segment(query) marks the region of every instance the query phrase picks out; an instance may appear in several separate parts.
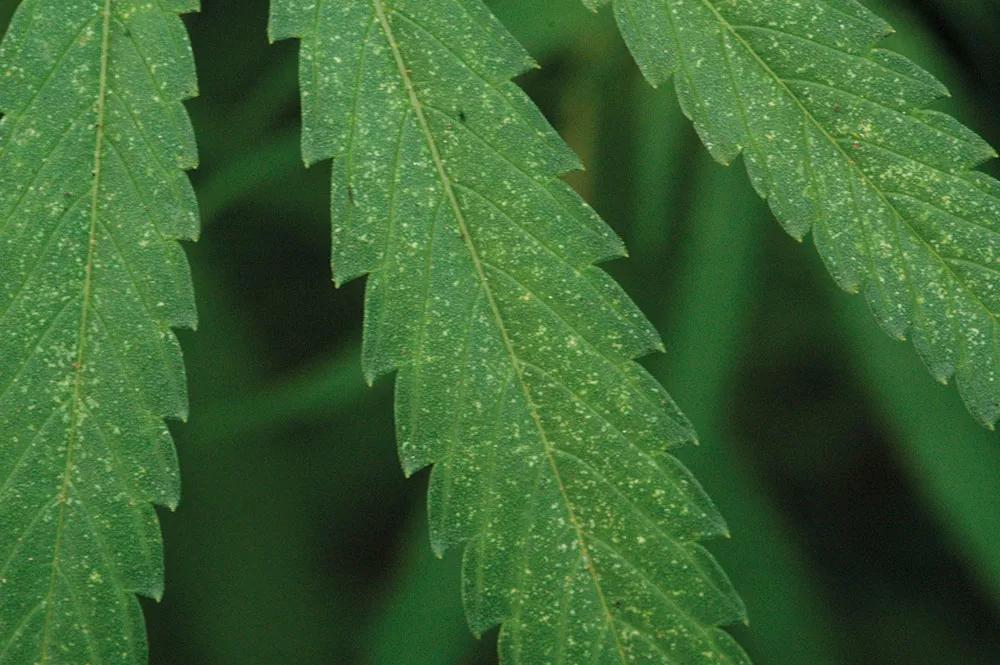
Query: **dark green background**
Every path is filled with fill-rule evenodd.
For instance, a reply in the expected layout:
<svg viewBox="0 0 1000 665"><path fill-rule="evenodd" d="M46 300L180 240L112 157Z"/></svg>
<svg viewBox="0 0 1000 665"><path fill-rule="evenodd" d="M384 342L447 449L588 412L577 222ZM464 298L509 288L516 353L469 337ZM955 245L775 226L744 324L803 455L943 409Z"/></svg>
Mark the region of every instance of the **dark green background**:
<svg viewBox="0 0 1000 665"><path fill-rule="evenodd" d="M729 518L733 539L711 544L747 601L752 625L734 630L759 665L998 665L1000 653L1000 437L976 426L953 389L935 385L910 347L892 341L879 332L862 300L836 291L808 241L802 246L783 234L751 190L739 163L728 170L711 163L677 108L670 86L654 92L641 81L607 14L589 15L576 0L495 0L489 3L544 66L521 81L589 168L569 179L628 243L633 257L608 265L662 332L669 352L647 362L696 424L703 446L681 453ZM424 474L404 481L395 457L390 381L366 388L358 358L363 282L336 291L329 281L328 165L305 170L299 157L295 43L267 44L265 0L205 0L202 14L188 16L203 94L190 104L204 166L192 175L203 208L204 238L188 248L198 292L201 330L182 334L190 379L191 421L173 426L184 472L184 500L177 513L163 513L169 590L162 604L147 602L153 665L459 664L495 662L493 634L476 641L463 624L456 552L437 562L426 544ZM890 45L916 58L948 84L956 95L944 106L998 145L997 103L1000 98L1000 7L991 0L866 1L901 29ZM2 0L5 20L16 1Z"/></svg>

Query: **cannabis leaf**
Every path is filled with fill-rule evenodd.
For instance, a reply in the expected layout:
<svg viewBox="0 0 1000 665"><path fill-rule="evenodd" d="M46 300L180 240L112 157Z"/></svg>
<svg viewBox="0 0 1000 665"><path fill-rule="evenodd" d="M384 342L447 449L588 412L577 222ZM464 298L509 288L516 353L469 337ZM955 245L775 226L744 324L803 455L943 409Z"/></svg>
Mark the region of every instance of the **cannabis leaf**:
<svg viewBox="0 0 1000 665"><path fill-rule="evenodd" d="M195 312L185 256L176 240L195 237L198 223L195 199L184 171L197 163L193 134L181 102L196 92L192 55L179 13L197 9L197 0L24 0L0 49L0 215L0 625L0 664L145 664L145 633L136 593L159 599L163 585L161 542L153 503L175 506L179 490L175 452L162 417L185 417L186 402L181 352L170 327L195 325Z"/></svg>
<svg viewBox="0 0 1000 665"><path fill-rule="evenodd" d="M578 162L511 79L533 63L479 0L276 0L272 6L272 37L302 39L301 73L306 161L333 157L333 265L337 282L369 273L363 357L368 378L397 369L398 444L407 474L431 464L430 517L435 550L466 542L463 585L468 618L477 634L501 622L500 653L508 663L747 663L746 657L729 635L714 626L743 618L743 607L723 573L696 540L726 532L722 520L691 476L666 450L692 440L692 429L659 385L632 359L659 347L657 334L614 282L593 263L624 254L620 242L556 175L577 167Z"/></svg>
<svg viewBox="0 0 1000 665"><path fill-rule="evenodd" d="M1000 184L973 168L996 155L984 141L950 117L924 107L947 92L932 76L898 54L872 46L892 31L888 25L853 0L613 0L617 21L645 76L656 85L673 75L681 105L715 159L727 164L742 152L752 182L789 233L800 240L809 230L834 279L847 291L863 290L879 323L897 339L908 334L934 376L945 383L953 374L972 415L991 428L1000 415ZM612 0L583 0L592 10Z"/></svg>

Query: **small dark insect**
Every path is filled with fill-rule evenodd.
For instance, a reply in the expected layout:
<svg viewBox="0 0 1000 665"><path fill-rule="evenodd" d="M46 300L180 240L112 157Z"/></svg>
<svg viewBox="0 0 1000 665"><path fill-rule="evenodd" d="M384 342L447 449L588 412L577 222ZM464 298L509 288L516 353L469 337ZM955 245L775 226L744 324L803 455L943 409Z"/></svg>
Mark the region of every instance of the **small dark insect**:
<svg viewBox="0 0 1000 665"><path fill-rule="evenodd" d="M460 109L458 113L458 117L461 123L465 124L467 120L467 116L465 112L463 112L465 111Z"/></svg>
<svg viewBox="0 0 1000 665"><path fill-rule="evenodd" d="M349 200L352 205L356 205L353 188L350 184L347 187L347 192Z"/></svg>
<svg viewBox="0 0 1000 665"><path fill-rule="evenodd" d="M833 108L834 112L838 113L841 111L841 107L839 103L835 103Z"/></svg>
<svg viewBox="0 0 1000 665"><path fill-rule="evenodd" d="M64 192L63 196L68 199L69 198L70 198L74 195L70 192Z"/></svg>

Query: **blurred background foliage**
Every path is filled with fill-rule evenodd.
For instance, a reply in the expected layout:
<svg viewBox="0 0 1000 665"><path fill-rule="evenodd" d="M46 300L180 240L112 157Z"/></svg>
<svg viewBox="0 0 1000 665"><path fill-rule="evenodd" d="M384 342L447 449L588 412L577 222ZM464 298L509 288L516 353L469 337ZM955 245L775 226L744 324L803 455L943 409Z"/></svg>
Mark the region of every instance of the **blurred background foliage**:
<svg viewBox="0 0 1000 665"><path fill-rule="evenodd" d="M699 428L702 446L681 453L729 518L733 539L710 544L748 602L751 624L733 629L759 665L998 665L1000 658L1000 436L977 427L952 389L935 385L908 345L893 342L877 329L862 300L836 291L813 250L786 237L750 188L739 164L727 170L712 163L677 108L670 86L655 92L640 79L607 14L588 14L577 0L492 0L488 3L543 66L520 81L589 167L568 179L628 243L632 257L608 265L663 333L668 353L647 361ZM186 17L198 61L202 96L188 104L200 142L202 167L192 175L204 216L203 238L189 248L202 319L198 333L183 332L192 404L190 423L173 425L184 473L184 501L176 513L163 513L169 591L161 604L147 602L153 665L474 664L495 662L494 634L475 640L465 626L459 592L457 551L437 562L427 544L424 503L426 474L406 482L396 464L390 380L365 387L358 356L364 283L333 289L328 264L328 164L304 170L298 153L297 44L266 42L266 0L205 0L202 13ZM890 43L947 81L955 96L942 105L999 145L1000 7L994 0L865 0L899 28ZM2 0L4 23L17 2Z"/></svg>

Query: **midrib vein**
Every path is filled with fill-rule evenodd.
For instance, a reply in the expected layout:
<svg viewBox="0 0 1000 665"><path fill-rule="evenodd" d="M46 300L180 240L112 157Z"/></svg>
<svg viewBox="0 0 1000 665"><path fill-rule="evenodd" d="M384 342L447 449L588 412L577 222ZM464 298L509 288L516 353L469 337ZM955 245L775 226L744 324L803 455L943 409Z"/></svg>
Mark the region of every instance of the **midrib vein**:
<svg viewBox="0 0 1000 665"><path fill-rule="evenodd" d="M962 291L981 308L995 325L1000 325L1000 318L983 301L978 294L954 270L941 254L920 234L913 227L890 200L882 188L873 181L847 153L842 145L826 128L799 97L777 73L727 19L715 5L714 0L701 0L702 4L713 14L720 25L736 39L759 65L782 89L808 119L847 162L850 169L858 174L860 180L871 189L891 213L896 220L910 230L913 236L918 239L951 277ZM877 273L870 278L880 285ZM907 159L913 158L903 155Z"/></svg>
<svg viewBox="0 0 1000 665"><path fill-rule="evenodd" d="M73 470L75 449L78 443L83 398L89 317L93 287L93 276L97 242L98 220L100 212L100 190L105 132L105 123L110 43L111 8L112 0L104 0L102 11L102 26L99 79L95 113L95 144L93 160L91 198L87 253L81 295L81 313L77 339L69 422L67 433L65 464L61 486L57 500L59 508L49 587L46 597L46 614L42 636L40 665L48 663L56 584L59 577L59 560Z"/></svg>
<svg viewBox="0 0 1000 665"><path fill-rule="evenodd" d="M625 665L628 661L591 555L583 529L570 501L553 453L554 448L549 440L524 376L524 367L516 352L489 282L483 263L471 234L462 208L425 114L408 69L388 18L384 0L372 0L376 15L392 54L411 106L431 155L439 179L460 230L460 234L472 260L477 275L521 388L532 420L539 434L547 461L551 469L570 521L577 537L581 558L587 570L602 608L606 624L614 640L620 662Z"/></svg>

